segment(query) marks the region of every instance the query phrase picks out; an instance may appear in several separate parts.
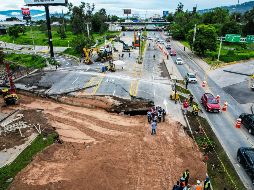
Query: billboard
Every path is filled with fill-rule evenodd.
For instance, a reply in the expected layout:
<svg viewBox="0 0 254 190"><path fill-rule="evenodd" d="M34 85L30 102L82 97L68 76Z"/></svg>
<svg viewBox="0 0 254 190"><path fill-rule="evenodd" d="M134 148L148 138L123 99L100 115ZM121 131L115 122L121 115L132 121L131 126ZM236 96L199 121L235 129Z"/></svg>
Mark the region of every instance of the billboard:
<svg viewBox="0 0 254 190"><path fill-rule="evenodd" d="M31 6L46 5L66 5L68 2L68 0L24 0L26 5Z"/></svg>
<svg viewBox="0 0 254 190"><path fill-rule="evenodd" d="M23 17L23 20L31 20L30 12L29 8L21 8Z"/></svg>
<svg viewBox="0 0 254 190"><path fill-rule="evenodd" d="M128 14L127 15L131 14L131 9L124 9L124 14Z"/></svg>
<svg viewBox="0 0 254 190"><path fill-rule="evenodd" d="M163 17L167 17L169 15L169 11L163 11Z"/></svg>

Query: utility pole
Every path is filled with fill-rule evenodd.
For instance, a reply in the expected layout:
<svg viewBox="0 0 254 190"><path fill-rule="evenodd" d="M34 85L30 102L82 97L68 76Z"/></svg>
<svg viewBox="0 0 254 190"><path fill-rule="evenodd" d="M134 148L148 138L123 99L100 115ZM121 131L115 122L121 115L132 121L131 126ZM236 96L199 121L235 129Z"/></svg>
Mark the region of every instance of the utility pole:
<svg viewBox="0 0 254 190"><path fill-rule="evenodd" d="M86 24L87 28L88 37L90 37L90 31L89 24L92 24L87 22Z"/></svg>
<svg viewBox="0 0 254 190"><path fill-rule="evenodd" d="M222 44L222 35L220 38L220 45L218 55L217 61L219 61L221 52Z"/></svg>
<svg viewBox="0 0 254 190"><path fill-rule="evenodd" d="M49 10L49 6L47 5L45 5L46 18L47 24L48 36L49 40L48 38L48 42L50 49L50 57L53 58L54 58L54 53L53 49L52 36L51 30L50 19Z"/></svg>
<svg viewBox="0 0 254 190"><path fill-rule="evenodd" d="M194 50L193 49L196 37L196 33L197 27L196 29L196 25L195 23L194 30L193 41L192 48L192 52L194 52Z"/></svg>
<svg viewBox="0 0 254 190"><path fill-rule="evenodd" d="M64 17L63 8L62 11L63 23L62 24L64 32L65 32L65 21Z"/></svg>

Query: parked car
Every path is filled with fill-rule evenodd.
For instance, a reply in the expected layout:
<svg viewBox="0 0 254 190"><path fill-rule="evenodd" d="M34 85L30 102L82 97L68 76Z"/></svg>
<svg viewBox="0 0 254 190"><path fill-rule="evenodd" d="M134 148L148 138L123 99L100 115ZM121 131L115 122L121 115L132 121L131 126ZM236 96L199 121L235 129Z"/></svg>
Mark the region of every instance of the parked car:
<svg viewBox="0 0 254 190"><path fill-rule="evenodd" d="M171 49L170 54L172 56L176 56L176 51Z"/></svg>
<svg viewBox="0 0 254 190"><path fill-rule="evenodd" d="M195 75L196 74L191 73L187 73L186 77L186 81L187 79L189 83L197 83L197 79Z"/></svg>
<svg viewBox="0 0 254 190"><path fill-rule="evenodd" d="M183 60L179 57L178 57L175 62L176 62L177 65L182 65L183 64Z"/></svg>
<svg viewBox="0 0 254 190"><path fill-rule="evenodd" d="M201 98L201 102L205 108L207 110L205 111L212 112L219 112L221 111L219 102L217 100L211 93L205 93Z"/></svg>
<svg viewBox="0 0 254 190"><path fill-rule="evenodd" d="M165 45L166 49L172 50L171 49L171 45L169 44L167 44Z"/></svg>
<svg viewBox="0 0 254 190"><path fill-rule="evenodd" d="M239 117L241 120L241 124L242 122L243 126L247 128L249 133L252 134L254 133L254 114L252 114L242 113Z"/></svg>
<svg viewBox="0 0 254 190"><path fill-rule="evenodd" d="M250 177L252 181L252 184L254 184L254 148L246 147L242 147L238 149L237 154L237 158L238 162L242 165L245 170Z"/></svg>

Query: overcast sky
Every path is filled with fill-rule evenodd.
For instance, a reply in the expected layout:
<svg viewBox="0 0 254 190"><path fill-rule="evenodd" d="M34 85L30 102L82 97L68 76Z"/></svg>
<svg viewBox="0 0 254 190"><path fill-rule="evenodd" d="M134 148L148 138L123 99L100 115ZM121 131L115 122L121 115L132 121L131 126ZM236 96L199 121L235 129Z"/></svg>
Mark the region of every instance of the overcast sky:
<svg viewBox="0 0 254 190"><path fill-rule="evenodd" d="M132 13L136 14L140 14L140 16L145 16L146 13L149 16L155 13L159 13L162 14L162 11L165 10L174 11L176 8L178 3L181 2L184 4L184 9L191 10L193 6L197 5L198 9L212 8L217 6L230 5L237 4L237 0L183 0L179 1L169 0L69 0L72 4L77 5L82 1L86 2L95 3L96 9L105 8L109 14L115 14L119 16L123 16L123 8L132 8ZM11 0L9 1L5 0L1 0L0 6L0 10L8 10L19 9L24 6L24 0ZM63 10L61 9L65 7L51 7L50 10L52 12ZM250 0L240 0L240 3L246 2ZM42 9L40 8L34 7L31 9Z"/></svg>

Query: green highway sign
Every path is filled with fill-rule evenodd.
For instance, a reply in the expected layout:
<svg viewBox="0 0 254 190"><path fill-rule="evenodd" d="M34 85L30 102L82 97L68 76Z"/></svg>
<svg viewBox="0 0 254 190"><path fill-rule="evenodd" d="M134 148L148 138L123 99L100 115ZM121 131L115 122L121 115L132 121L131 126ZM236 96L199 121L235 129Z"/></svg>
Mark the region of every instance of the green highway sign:
<svg viewBox="0 0 254 190"><path fill-rule="evenodd" d="M225 41L230 42L240 42L241 36L242 35L236 34L226 34L225 39Z"/></svg>
<svg viewBox="0 0 254 190"><path fill-rule="evenodd" d="M254 35L247 35L246 40L247 43L253 43L254 41Z"/></svg>

